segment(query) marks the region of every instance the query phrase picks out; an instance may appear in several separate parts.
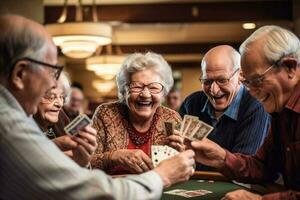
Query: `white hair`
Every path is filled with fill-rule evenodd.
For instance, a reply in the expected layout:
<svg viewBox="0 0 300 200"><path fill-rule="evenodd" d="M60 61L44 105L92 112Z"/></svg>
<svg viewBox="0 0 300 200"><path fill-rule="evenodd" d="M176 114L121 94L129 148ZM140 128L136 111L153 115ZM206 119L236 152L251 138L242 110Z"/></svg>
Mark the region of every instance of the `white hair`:
<svg viewBox="0 0 300 200"><path fill-rule="evenodd" d="M172 71L170 66L161 55L151 52L145 53L134 53L128 56L123 62L120 70L116 77L116 79L118 90L118 96L120 101L124 103L126 98L127 93L126 88L129 85L131 76L135 73L141 71L148 69L152 69L154 71L160 76L162 85L164 86L164 92L163 96L166 96L172 87L174 82L172 74Z"/></svg>
<svg viewBox="0 0 300 200"><path fill-rule="evenodd" d="M68 74L64 71L62 71L58 80L58 82L60 82L63 88L62 88L66 97L66 99L65 103L68 103L70 99L71 89L70 82Z"/></svg>
<svg viewBox="0 0 300 200"><path fill-rule="evenodd" d="M264 43L263 49L264 55L268 61L268 62L273 63L278 62L282 58L286 56L291 56L296 58L299 63L300 57L300 42L297 36L290 31L286 29L273 25L268 26L264 26L260 28L250 35L241 45L239 50L242 55L246 53L248 49L249 45L261 38L263 39L263 45Z"/></svg>

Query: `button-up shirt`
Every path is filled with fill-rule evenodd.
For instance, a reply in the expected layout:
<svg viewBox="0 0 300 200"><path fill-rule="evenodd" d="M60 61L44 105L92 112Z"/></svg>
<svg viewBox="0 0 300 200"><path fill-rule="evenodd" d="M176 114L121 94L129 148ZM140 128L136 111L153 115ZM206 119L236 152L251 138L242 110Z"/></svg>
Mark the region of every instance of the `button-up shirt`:
<svg viewBox="0 0 300 200"><path fill-rule="evenodd" d="M187 97L181 106L179 112L182 117L186 114L191 115L198 116L199 119L213 126L214 128L213 132L208 135L209 140L210 139L231 152L237 152L247 154L255 154L257 150L263 142L269 128L269 114L265 111L263 107L256 99L252 97L243 85L241 85L240 89L233 99L231 103L218 120L215 116L213 107L204 92L196 92Z"/></svg>
<svg viewBox="0 0 300 200"><path fill-rule="evenodd" d="M254 156L250 156L238 154L233 154L227 151L226 154L225 165L221 170L222 173L227 176L238 181L245 182L259 183L264 182L270 182L276 173L282 173L285 185L288 190L285 192L274 193L263 196L263 199L300 199L300 172L300 113L300 83L299 83L284 108L281 112L272 114L272 124L270 132L263 145Z"/></svg>

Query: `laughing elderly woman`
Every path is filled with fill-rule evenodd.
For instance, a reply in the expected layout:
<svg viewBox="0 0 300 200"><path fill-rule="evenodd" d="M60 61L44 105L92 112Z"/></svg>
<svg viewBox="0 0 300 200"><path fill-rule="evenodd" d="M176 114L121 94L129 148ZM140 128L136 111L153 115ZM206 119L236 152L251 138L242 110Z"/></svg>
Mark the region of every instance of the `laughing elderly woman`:
<svg viewBox="0 0 300 200"><path fill-rule="evenodd" d="M97 145L95 135L91 135L85 129L85 133L80 133L80 135L75 137L71 137L65 134L63 127L70 122L66 114L63 112L62 107L67 97L70 92L70 86L69 81L65 73L62 72L59 79L58 78L57 87L53 88L46 93L42 98L39 104L37 113L33 116L38 125L48 138L52 140L66 155L72 158L75 162L81 166L88 166L88 165Z"/></svg>
<svg viewBox="0 0 300 200"><path fill-rule="evenodd" d="M151 149L151 145L163 145L166 141L166 136L163 130L162 121L173 121L176 123L180 123L180 117L176 112L161 105L163 98L169 91L173 84L173 80L171 68L160 55L149 52L145 54L137 53L128 56L123 63L121 69L116 78L117 82L119 101L100 105L95 112L93 119L93 127L98 131L97 139L98 147L91 163L94 168L100 168L111 174L134 173L140 173L153 169L153 164L150 158Z"/></svg>

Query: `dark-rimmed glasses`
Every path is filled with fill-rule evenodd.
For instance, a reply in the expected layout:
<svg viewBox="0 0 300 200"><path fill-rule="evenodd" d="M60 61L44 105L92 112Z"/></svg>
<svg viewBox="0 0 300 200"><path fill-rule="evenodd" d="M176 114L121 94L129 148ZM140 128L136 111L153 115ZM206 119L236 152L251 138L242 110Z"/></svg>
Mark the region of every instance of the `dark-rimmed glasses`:
<svg viewBox="0 0 300 200"><path fill-rule="evenodd" d="M130 92L137 93L139 93L143 91L146 86L147 88L151 94L156 94L160 93L163 90L164 86L160 83L156 82L148 83L150 84L145 84L138 82L131 82L128 86Z"/></svg>
<svg viewBox="0 0 300 200"><path fill-rule="evenodd" d="M266 69L263 73L254 78L250 79L245 79L241 81L246 87L258 87L262 85L260 84L262 84L266 74L272 69L274 68L275 64L272 65Z"/></svg>
<svg viewBox="0 0 300 200"><path fill-rule="evenodd" d="M224 86L228 84L230 80L239 70L240 69L236 69L228 78L212 79L203 79L199 78L199 80L203 85L207 86L211 86L214 81L218 86Z"/></svg>
<svg viewBox="0 0 300 200"><path fill-rule="evenodd" d="M16 63L23 60L38 64L44 66L49 67L56 70L54 74L54 78L57 80L58 80L62 71L64 67L65 66L59 65L54 65L40 61L27 57L23 57L23 58L18 59L14 62L13 67L17 64ZM11 69L13 69L12 67Z"/></svg>

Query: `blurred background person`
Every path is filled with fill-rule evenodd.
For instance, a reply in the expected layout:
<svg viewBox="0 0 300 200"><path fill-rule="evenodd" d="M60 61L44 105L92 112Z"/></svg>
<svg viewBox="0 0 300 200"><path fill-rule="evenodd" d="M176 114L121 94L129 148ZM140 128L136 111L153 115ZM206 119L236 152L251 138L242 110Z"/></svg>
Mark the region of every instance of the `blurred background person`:
<svg viewBox="0 0 300 200"><path fill-rule="evenodd" d="M165 99L165 105L170 108L176 111L178 111L180 107L181 103L181 93L179 89L173 87L168 94Z"/></svg>
<svg viewBox="0 0 300 200"><path fill-rule="evenodd" d="M64 111L67 115L71 121L75 118L81 113L84 113L84 101L85 99L84 94L82 88L79 87L75 85L71 87L71 90L70 99L68 103L64 105L63 110L64 108Z"/></svg>
<svg viewBox="0 0 300 200"><path fill-rule="evenodd" d="M38 111L33 117L41 129L49 139L54 139L60 136L65 135L64 131L64 127L70 122L70 120L63 110L63 106L70 94L71 89L69 81L65 73L63 71L57 83L57 87L51 89L43 96L41 101L38 106Z"/></svg>
<svg viewBox="0 0 300 200"><path fill-rule="evenodd" d="M153 164L150 157L151 149L151 145L163 145L166 141L166 137L162 125L162 121L169 121L180 122L180 117L178 113L168 108L161 106L161 103L164 97L170 90L174 82L170 66L161 56L155 53L149 52L144 54L140 53L132 54L125 59L119 72L116 79L117 81L119 101L100 105L97 109L93 117L93 127L97 130L98 146L96 153L92 160L92 166L95 168L100 168L112 174L123 173L140 173L153 169Z"/></svg>
<svg viewBox="0 0 300 200"><path fill-rule="evenodd" d="M57 86L51 89L42 97L41 101L38 105L37 113L33 117L38 125L48 138L52 140L65 154L72 158L75 162L81 166L88 166L92 156L94 152L88 154L88 149L83 146L78 144L77 141L79 139L85 139L85 136L78 135L74 137L65 134L64 128L70 121L64 112L62 108L68 97L70 93L70 84L68 78L64 72L62 72L59 79L58 78Z"/></svg>

